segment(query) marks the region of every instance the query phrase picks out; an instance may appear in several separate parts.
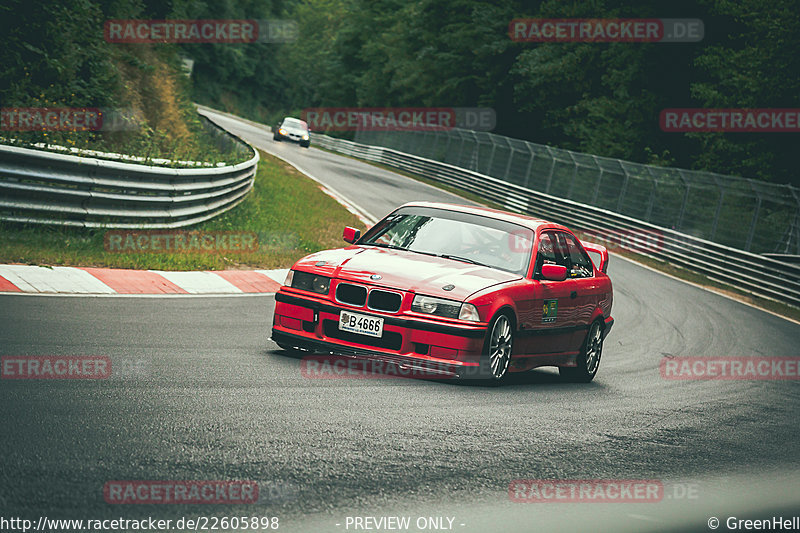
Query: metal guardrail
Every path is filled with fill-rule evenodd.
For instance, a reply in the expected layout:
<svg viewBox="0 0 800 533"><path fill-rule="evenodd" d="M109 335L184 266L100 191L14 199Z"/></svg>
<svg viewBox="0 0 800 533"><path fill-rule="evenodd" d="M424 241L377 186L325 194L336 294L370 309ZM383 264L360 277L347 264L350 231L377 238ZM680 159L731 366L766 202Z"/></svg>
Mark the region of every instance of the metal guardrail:
<svg viewBox="0 0 800 533"><path fill-rule="evenodd" d="M83 227L131 228L151 229L184 227L210 219L232 208L244 199L253 186L259 157L258 152L236 137L237 143L252 154L249 160L238 164L219 167L185 168L170 168L70 155L20 147L0 145L0 220L18 222Z"/></svg>
<svg viewBox="0 0 800 533"><path fill-rule="evenodd" d="M394 131L357 130L354 140L359 143L386 148L467 169L533 190L601 208L727 246L757 253L800 254L800 189L791 186L709 172L642 164L563 149L490 133L456 128L450 130Z"/></svg>
<svg viewBox="0 0 800 533"><path fill-rule="evenodd" d="M632 232L658 234L658 246L650 246L643 254L701 274L752 294L800 307L800 266L726 246L656 225L608 210L553 196L466 169L386 148L366 145L314 133L313 143L324 148L413 173L435 181L456 187L497 203L510 210L532 215L563 224L588 236L603 240L610 234Z"/></svg>

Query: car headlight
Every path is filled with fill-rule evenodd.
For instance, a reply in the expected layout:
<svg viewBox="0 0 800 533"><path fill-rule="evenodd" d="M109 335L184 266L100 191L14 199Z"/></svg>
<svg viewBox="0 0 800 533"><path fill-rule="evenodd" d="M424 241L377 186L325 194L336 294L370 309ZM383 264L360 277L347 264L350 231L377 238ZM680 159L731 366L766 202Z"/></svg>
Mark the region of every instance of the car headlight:
<svg viewBox="0 0 800 533"><path fill-rule="evenodd" d="M307 134L305 134L302 136L303 140L307 140L309 139L309 135Z"/></svg>
<svg viewBox="0 0 800 533"><path fill-rule="evenodd" d="M461 306L458 318L462 320L479 322L480 318L477 307L474 304L465 303Z"/></svg>
<svg viewBox="0 0 800 533"><path fill-rule="evenodd" d="M416 295L412 303L411 310L417 312L450 318L458 318L462 304L456 301L420 295Z"/></svg>
<svg viewBox="0 0 800 533"><path fill-rule="evenodd" d="M286 130L282 129L280 129L279 132L280 135L284 135L285 137L286 133Z"/></svg>
<svg viewBox="0 0 800 533"><path fill-rule="evenodd" d="M291 287L314 292L321 294L327 294L329 291L331 279L327 277L299 271L294 271Z"/></svg>

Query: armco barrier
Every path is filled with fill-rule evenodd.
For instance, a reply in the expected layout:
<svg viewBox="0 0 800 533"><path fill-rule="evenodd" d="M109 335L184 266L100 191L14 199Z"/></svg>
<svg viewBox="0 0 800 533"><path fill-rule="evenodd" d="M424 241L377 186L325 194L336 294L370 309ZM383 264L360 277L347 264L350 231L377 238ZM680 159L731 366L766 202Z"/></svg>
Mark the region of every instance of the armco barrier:
<svg viewBox="0 0 800 533"><path fill-rule="evenodd" d="M318 146L348 155L383 164L467 191L504 206L510 210L537 216L566 225L574 230L581 230L584 234L600 236L628 232L657 232L661 237L661 246L649 248L644 254L704 275L755 295L800 307L800 266L756 254L738 250L606 210L535 191L466 169L385 148L365 145L314 133L312 142Z"/></svg>
<svg viewBox="0 0 800 533"><path fill-rule="evenodd" d="M248 150L253 156L243 163L219 167L183 168L162 167L71 155L11 146L0 145L0 219L15 222L49 224L84 227L133 228L178 228L205 221L230 209L242 201L253 186L259 154L240 140L234 139L242 150Z"/></svg>
<svg viewBox="0 0 800 533"><path fill-rule="evenodd" d="M760 254L769 253L800 254L800 190L795 186L702 171L643 164L558 148L486 132L454 128L445 130L405 131L374 131L363 129L356 131L354 141L366 145L385 148L455 166L546 194L597 207L726 246Z"/></svg>

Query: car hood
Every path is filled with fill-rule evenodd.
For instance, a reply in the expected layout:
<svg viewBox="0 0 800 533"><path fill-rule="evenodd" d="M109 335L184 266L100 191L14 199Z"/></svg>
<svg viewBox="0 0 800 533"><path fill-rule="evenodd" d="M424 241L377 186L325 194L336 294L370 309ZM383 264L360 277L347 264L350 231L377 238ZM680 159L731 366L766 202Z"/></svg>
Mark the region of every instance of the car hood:
<svg viewBox="0 0 800 533"><path fill-rule="evenodd" d="M295 268L345 280L371 285L412 291L418 293L455 300L463 301L473 293L498 284L521 279L519 275L488 267L406 251L372 247L352 246L346 248L319 252L306 257L295 263ZM448 292L442 288L449 285L455 286ZM370 278L375 274L381 276L377 281Z"/></svg>
<svg viewBox="0 0 800 533"><path fill-rule="evenodd" d="M281 126L283 127L279 128L284 130L288 133L294 133L292 134L302 135L307 134L307 130L304 129L300 127L288 126Z"/></svg>

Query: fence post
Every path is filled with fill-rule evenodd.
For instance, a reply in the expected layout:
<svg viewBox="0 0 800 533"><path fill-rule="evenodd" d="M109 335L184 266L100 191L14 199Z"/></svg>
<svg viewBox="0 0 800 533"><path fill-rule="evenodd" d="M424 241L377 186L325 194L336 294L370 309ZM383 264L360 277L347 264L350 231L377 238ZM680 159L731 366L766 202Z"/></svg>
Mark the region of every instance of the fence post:
<svg viewBox="0 0 800 533"><path fill-rule="evenodd" d="M515 150L508 137L504 137L509 147L510 151L505 171L505 181L511 181L510 176L510 172L511 164L513 160Z"/></svg>
<svg viewBox="0 0 800 533"><path fill-rule="evenodd" d="M479 150L480 142L477 137L476 133L474 131L470 131L474 140L475 144L470 159L470 164L469 168L474 171L479 171Z"/></svg>
<svg viewBox="0 0 800 533"><path fill-rule="evenodd" d="M572 199L573 197L572 195L575 182L577 178L578 169L578 165L571 151L567 151L572 161L574 168L573 174L567 194L567 198Z"/></svg>
<svg viewBox="0 0 800 533"><path fill-rule="evenodd" d="M597 156L593 156L593 160L600 171L594 191L592 200L592 204L596 206L597 204L597 200L599 193L600 186L603 176L604 170L599 164L597 160Z"/></svg>
<svg viewBox="0 0 800 533"><path fill-rule="evenodd" d="M751 249L758 218L762 201L761 195L757 189L753 186L751 180L748 179L748 182L755 193L757 197L756 208L755 206L754 212L745 246L745 251L750 251Z"/></svg>
<svg viewBox="0 0 800 533"><path fill-rule="evenodd" d="M464 150L465 144L465 137L460 129L457 132L459 136L460 144L458 155L455 164L457 166L464 166L462 156Z"/></svg>
<svg viewBox="0 0 800 533"><path fill-rule="evenodd" d="M715 174L713 177L716 185L719 190L719 198L717 206L715 213L714 220L712 224L712 229L709 240L714 241L722 206L724 199L724 191L718 180Z"/></svg>
<svg viewBox="0 0 800 533"><path fill-rule="evenodd" d="M556 162L556 159L553 154L552 150L549 146L545 145L546 149L547 149L552 161L551 166L550 172L548 177L546 186L545 193L549 194L551 189L552 181L554 175L554 171Z"/></svg>
<svg viewBox="0 0 800 533"><path fill-rule="evenodd" d="M447 131L446 133L447 137L447 140L445 148L444 155L442 159L442 162L449 162L448 158L450 151L451 137L452 139L451 131Z"/></svg>
<svg viewBox="0 0 800 533"><path fill-rule="evenodd" d="M528 149L530 153L530 157L525 174L523 187L529 188L529 183L531 175L532 165L535 159L535 151L531 148L531 144L525 141L525 145Z"/></svg>
<svg viewBox="0 0 800 533"><path fill-rule="evenodd" d="M652 185L650 193L649 198L648 206L645 215L645 220L651 223L653 205L654 207L656 189L657 185L657 179L653 173L649 165L646 167L650 176L652 180Z"/></svg>
<svg viewBox="0 0 800 533"><path fill-rule="evenodd" d="M616 210L618 213L622 213L622 207L625 195L626 195L629 178L629 174L624 166L620 160L620 166L625 174L625 178L622 186L617 204Z"/></svg>
<svg viewBox="0 0 800 533"><path fill-rule="evenodd" d="M685 187L684 195L675 229L681 232L683 225L683 221L688 200L690 186L688 182L685 177L682 169L678 169L679 175Z"/></svg>
<svg viewBox="0 0 800 533"><path fill-rule="evenodd" d="M486 175L493 176L492 171L492 166L495 154L496 144L494 139L494 135L488 134L490 141L492 142L492 146L486 171ZM497 175L493 177L498 177Z"/></svg>

